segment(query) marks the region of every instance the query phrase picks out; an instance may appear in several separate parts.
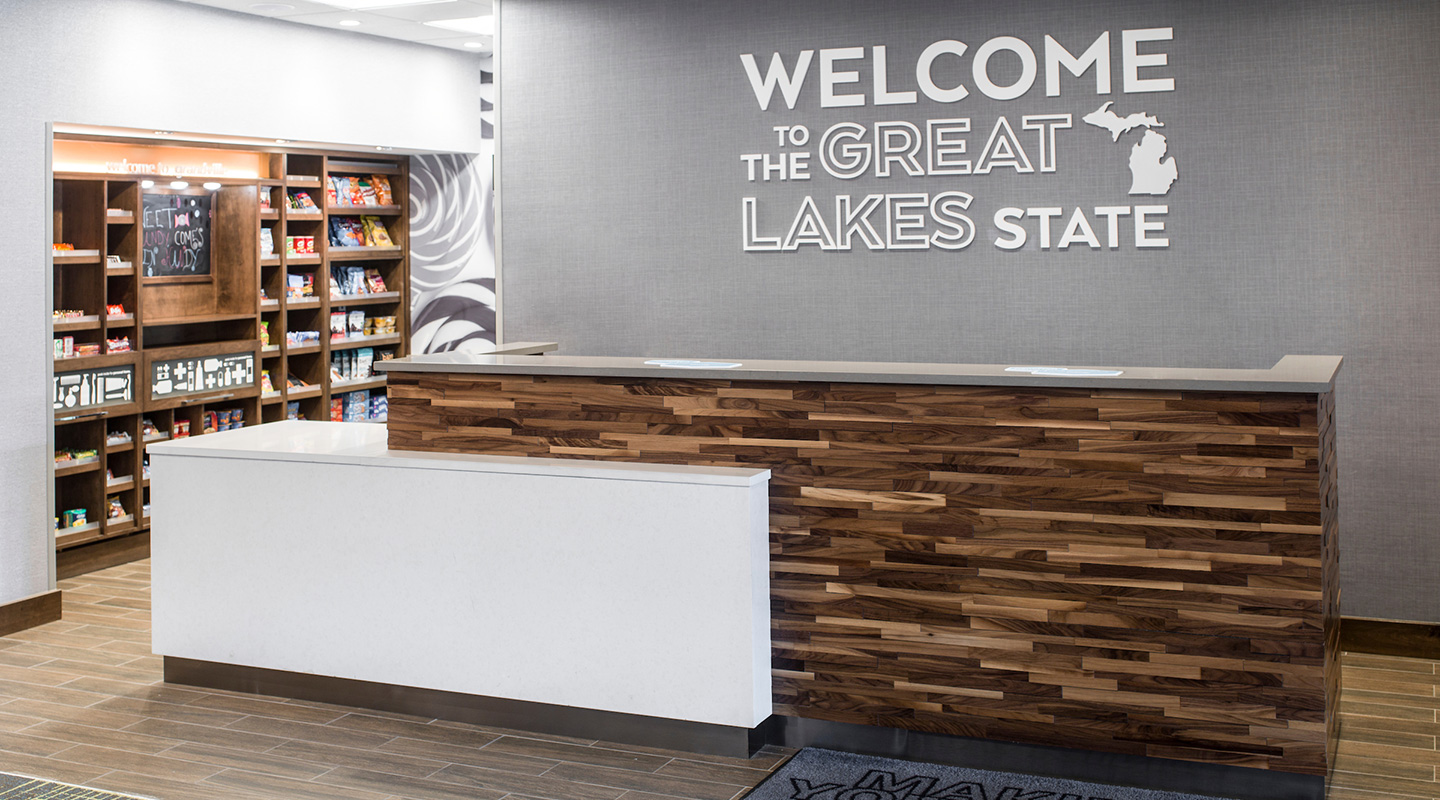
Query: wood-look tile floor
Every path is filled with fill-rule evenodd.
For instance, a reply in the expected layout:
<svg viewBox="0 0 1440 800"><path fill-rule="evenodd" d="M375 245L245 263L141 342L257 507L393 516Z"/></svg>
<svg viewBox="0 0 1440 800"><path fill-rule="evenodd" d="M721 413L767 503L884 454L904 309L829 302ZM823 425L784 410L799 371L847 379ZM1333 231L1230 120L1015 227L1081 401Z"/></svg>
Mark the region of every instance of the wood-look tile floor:
<svg viewBox="0 0 1440 800"><path fill-rule="evenodd" d="M0 770L169 800L308 800L729 800L742 794L784 761L791 751L768 747L752 760L738 760L503 730L345 707L167 685L161 681L161 661L149 651L149 562L142 561L63 581L64 619L0 639ZM1342 740L1329 800L1439 800L1440 662L1347 653L1343 659Z"/></svg>

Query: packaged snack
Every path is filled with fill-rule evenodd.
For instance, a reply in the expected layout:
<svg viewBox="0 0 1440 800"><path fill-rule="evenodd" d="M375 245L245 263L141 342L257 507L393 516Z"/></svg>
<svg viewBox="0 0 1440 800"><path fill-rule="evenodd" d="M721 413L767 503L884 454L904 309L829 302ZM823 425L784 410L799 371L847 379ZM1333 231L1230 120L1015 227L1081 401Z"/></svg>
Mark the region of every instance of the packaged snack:
<svg viewBox="0 0 1440 800"><path fill-rule="evenodd" d="M106 340L106 352L110 353L131 352L131 347L130 342L127 335L126 336Z"/></svg>
<svg viewBox="0 0 1440 800"><path fill-rule="evenodd" d="M262 346L267 348L270 344L269 321L260 321L259 336Z"/></svg>
<svg viewBox="0 0 1440 800"><path fill-rule="evenodd" d="M223 431L231 429L231 411L227 409L217 412L217 430Z"/></svg>
<svg viewBox="0 0 1440 800"><path fill-rule="evenodd" d="M365 313L361 310L351 310L348 316L348 335L353 336L363 335L365 324Z"/></svg>
<svg viewBox="0 0 1440 800"><path fill-rule="evenodd" d="M389 236L388 231L383 223L378 217L370 216L365 216L361 218L366 244L372 246L393 246L393 242Z"/></svg>
<svg viewBox="0 0 1440 800"><path fill-rule="evenodd" d="M123 304L108 304L106 307L108 316L122 316L126 313Z"/></svg>
<svg viewBox="0 0 1440 800"><path fill-rule="evenodd" d="M87 509L82 508L66 510L62 514L63 526L67 528L72 527L83 527L86 523Z"/></svg>
<svg viewBox="0 0 1440 800"><path fill-rule="evenodd" d="M346 178L348 194L350 201L350 205L359 206L365 204L363 193L360 186L359 178L355 176L350 176Z"/></svg>
<svg viewBox="0 0 1440 800"><path fill-rule="evenodd" d="M190 424L189 420L176 420L174 424L173 438L187 438L190 434Z"/></svg>
<svg viewBox="0 0 1440 800"><path fill-rule="evenodd" d="M286 405L286 418L292 420L303 419L299 412L299 401L289 401Z"/></svg>
<svg viewBox="0 0 1440 800"><path fill-rule="evenodd" d="M260 234L260 248L262 257L272 257L274 254L274 239L272 230L267 227L262 227Z"/></svg>
<svg viewBox="0 0 1440 800"><path fill-rule="evenodd" d="M382 293L386 291L385 283L382 276L377 268L367 268L365 271L365 279L367 287L371 293Z"/></svg>
<svg viewBox="0 0 1440 800"><path fill-rule="evenodd" d="M372 366L374 359L374 353L373 348L359 348L355 353L355 357L354 378L362 380L373 377Z"/></svg>
<svg viewBox="0 0 1440 800"><path fill-rule="evenodd" d="M99 343L87 343L83 344L78 344L74 346L74 354L77 356L86 356L84 357L99 355L101 351Z"/></svg>
<svg viewBox="0 0 1440 800"><path fill-rule="evenodd" d="M378 393L371 397L370 406L370 412L369 416L372 421L385 421L388 417L388 399L386 394Z"/></svg>
<svg viewBox="0 0 1440 800"><path fill-rule="evenodd" d="M292 256L296 254L297 241L297 237L291 236L287 236L285 239L285 254L288 256Z"/></svg>
<svg viewBox="0 0 1440 800"><path fill-rule="evenodd" d="M377 205L376 193L370 182L367 178L362 177L357 179L363 201L363 205L370 206Z"/></svg>
<svg viewBox="0 0 1440 800"><path fill-rule="evenodd" d="M369 396L368 390L351 391L344 395L344 407L343 422L363 422L368 418Z"/></svg>
<svg viewBox="0 0 1440 800"><path fill-rule="evenodd" d="M121 500L117 497L112 496L109 501L107 518L113 519L123 517L127 514L126 513Z"/></svg>
<svg viewBox="0 0 1440 800"><path fill-rule="evenodd" d="M338 311L332 311L330 315L330 329L332 340L337 340L346 338L347 332L347 313L343 310Z"/></svg>
<svg viewBox="0 0 1440 800"><path fill-rule="evenodd" d="M333 422L339 422L344 421L344 416L345 404L342 396L333 396L330 402L330 420Z"/></svg>
<svg viewBox="0 0 1440 800"><path fill-rule="evenodd" d="M231 409L231 428L239 428L244 426L244 411L240 408Z"/></svg>
<svg viewBox="0 0 1440 800"><path fill-rule="evenodd" d="M302 237L303 253L309 255L315 253L315 237L311 236Z"/></svg>
<svg viewBox="0 0 1440 800"><path fill-rule="evenodd" d="M148 418L142 418L142 436L147 437L155 436L158 432L157 429L152 420Z"/></svg>
<svg viewBox="0 0 1440 800"><path fill-rule="evenodd" d="M336 187L335 179L332 175L326 182L327 206L334 206L339 204L338 194Z"/></svg>
<svg viewBox="0 0 1440 800"><path fill-rule="evenodd" d="M269 374L269 369L262 370L261 379L261 387L263 393L273 393L275 390Z"/></svg>
<svg viewBox="0 0 1440 800"><path fill-rule="evenodd" d="M392 205L394 202L390 184L387 177L380 175L371 176L371 181L376 197L377 203L381 205Z"/></svg>
<svg viewBox="0 0 1440 800"><path fill-rule="evenodd" d="M65 358L64 337L58 337L53 340L54 352L54 358Z"/></svg>

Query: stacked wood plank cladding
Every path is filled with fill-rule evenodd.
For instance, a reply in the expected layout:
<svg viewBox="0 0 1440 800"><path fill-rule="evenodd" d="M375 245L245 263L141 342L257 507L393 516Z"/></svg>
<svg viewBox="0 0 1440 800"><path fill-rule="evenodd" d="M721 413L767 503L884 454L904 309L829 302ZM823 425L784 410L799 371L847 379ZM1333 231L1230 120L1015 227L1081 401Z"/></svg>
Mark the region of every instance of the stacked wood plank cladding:
<svg viewBox="0 0 1440 800"><path fill-rule="evenodd" d="M1296 394L780 382L391 372L389 446L397 449L770 468L774 702L781 715L1324 775L1335 735L1336 499L1332 396Z"/></svg>

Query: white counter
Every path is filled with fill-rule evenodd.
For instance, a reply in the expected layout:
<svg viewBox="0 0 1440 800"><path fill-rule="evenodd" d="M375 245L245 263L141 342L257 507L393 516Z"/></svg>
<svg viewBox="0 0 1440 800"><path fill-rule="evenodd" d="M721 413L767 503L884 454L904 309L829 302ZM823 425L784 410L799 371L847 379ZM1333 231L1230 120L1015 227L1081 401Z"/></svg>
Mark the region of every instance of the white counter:
<svg viewBox="0 0 1440 800"><path fill-rule="evenodd" d="M153 650L162 656L751 729L771 713L769 637L767 470L391 452L385 448L385 427L361 423L285 422L152 445Z"/></svg>

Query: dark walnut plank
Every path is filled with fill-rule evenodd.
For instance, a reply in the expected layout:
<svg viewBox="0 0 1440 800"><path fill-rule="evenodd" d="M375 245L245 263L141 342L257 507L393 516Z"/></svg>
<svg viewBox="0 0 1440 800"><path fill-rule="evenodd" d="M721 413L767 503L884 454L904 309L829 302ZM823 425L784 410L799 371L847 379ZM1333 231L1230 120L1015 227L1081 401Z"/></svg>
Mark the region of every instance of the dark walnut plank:
<svg viewBox="0 0 1440 800"><path fill-rule="evenodd" d="M1322 774L1336 735L1336 509L1333 400L1312 395L631 379L564 376L390 375L390 446L399 449L770 468L774 698L780 714L927 731Z"/></svg>

